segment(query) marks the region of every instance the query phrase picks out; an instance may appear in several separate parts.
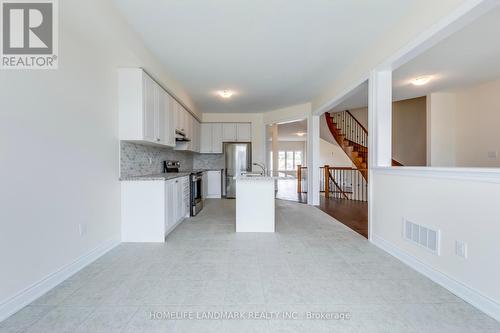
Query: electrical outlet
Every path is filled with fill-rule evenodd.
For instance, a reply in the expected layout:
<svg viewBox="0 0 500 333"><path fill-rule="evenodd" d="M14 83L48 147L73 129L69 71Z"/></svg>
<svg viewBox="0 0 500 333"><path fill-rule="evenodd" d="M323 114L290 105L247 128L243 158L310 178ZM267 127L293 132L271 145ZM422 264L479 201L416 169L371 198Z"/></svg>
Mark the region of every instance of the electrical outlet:
<svg viewBox="0 0 500 333"><path fill-rule="evenodd" d="M467 258L467 243L463 241L460 241L456 240L455 243L455 251L456 255L463 258Z"/></svg>
<svg viewBox="0 0 500 333"><path fill-rule="evenodd" d="M81 236L85 235L87 231L87 228L85 224L80 223L78 226L79 234Z"/></svg>
<svg viewBox="0 0 500 333"><path fill-rule="evenodd" d="M497 151L488 151L487 155L489 159L495 159L495 160L497 159L497 155L498 155Z"/></svg>

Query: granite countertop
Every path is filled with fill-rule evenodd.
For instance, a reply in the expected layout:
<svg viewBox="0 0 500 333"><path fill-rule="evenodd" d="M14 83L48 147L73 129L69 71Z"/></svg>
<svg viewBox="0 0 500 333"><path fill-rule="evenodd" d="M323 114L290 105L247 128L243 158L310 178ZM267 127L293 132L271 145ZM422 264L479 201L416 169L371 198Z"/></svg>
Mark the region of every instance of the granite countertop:
<svg viewBox="0 0 500 333"><path fill-rule="evenodd" d="M188 176L194 172L217 171L221 171L221 169L195 169L193 170L181 170L180 172L160 173L158 174L144 175L128 176L120 177L119 181L153 181L157 180L160 181L164 181L181 177Z"/></svg>
<svg viewBox="0 0 500 333"><path fill-rule="evenodd" d="M190 175L190 172L180 172L178 173L164 173L148 175L132 176L130 176L120 177L120 181L156 181L154 180L160 181L164 181L181 177L188 176Z"/></svg>
<svg viewBox="0 0 500 333"><path fill-rule="evenodd" d="M262 181L281 180L287 180L294 179L294 177L290 176L277 176L259 175L255 175L251 176L239 175L241 176L236 176L232 178L235 180L254 181Z"/></svg>

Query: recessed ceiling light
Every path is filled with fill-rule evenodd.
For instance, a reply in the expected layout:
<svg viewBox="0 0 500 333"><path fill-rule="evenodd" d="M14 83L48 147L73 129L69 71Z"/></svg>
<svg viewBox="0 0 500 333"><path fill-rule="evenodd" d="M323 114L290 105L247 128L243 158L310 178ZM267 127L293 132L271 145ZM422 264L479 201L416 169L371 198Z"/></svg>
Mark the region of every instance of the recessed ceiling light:
<svg viewBox="0 0 500 333"><path fill-rule="evenodd" d="M307 133L301 132L297 132L296 134L301 137L305 135Z"/></svg>
<svg viewBox="0 0 500 333"><path fill-rule="evenodd" d="M413 85L420 86L427 84L432 78L432 76L420 76L422 77L418 77L412 80L411 82Z"/></svg>
<svg viewBox="0 0 500 333"><path fill-rule="evenodd" d="M222 90L224 91L219 91L218 94L220 97L225 98L226 98L226 99L231 97L234 93L230 90Z"/></svg>

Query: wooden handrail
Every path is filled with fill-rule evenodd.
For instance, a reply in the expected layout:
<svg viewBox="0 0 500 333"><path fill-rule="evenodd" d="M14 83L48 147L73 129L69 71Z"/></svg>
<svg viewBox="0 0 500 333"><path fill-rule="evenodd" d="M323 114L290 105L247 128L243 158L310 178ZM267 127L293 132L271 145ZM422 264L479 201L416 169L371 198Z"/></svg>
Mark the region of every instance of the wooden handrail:
<svg viewBox="0 0 500 333"><path fill-rule="evenodd" d="M357 124L363 129L366 134L368 134L368 132L366 128L359 122L357 118L353 116L351 112L348 110L346 110L346 113L350 115Z"/></svg>

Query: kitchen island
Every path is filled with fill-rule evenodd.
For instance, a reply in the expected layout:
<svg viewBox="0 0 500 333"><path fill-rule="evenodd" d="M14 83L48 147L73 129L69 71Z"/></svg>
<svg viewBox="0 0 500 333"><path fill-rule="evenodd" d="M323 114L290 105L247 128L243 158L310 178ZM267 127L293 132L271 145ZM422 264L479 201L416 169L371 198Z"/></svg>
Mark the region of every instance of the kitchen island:
<svg viewBox="0 0 500 333"><path fill-rule="evenodd" d="M235 177L236 183L236 232L275 232L275 181L278 177L273 177L256 175L248 176L243 175Z"/></svg>

